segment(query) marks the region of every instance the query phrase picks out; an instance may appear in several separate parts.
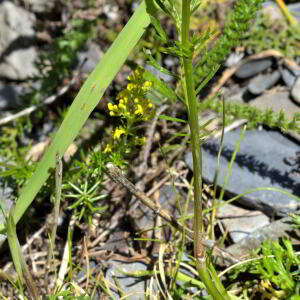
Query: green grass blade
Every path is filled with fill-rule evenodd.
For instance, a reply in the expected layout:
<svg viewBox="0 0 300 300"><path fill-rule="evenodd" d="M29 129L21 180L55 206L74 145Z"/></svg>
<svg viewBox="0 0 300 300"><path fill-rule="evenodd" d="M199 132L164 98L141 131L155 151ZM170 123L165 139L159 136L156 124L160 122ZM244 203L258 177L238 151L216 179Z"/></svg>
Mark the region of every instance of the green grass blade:
<svg viewBox="0 0 300 300"><path fill-rule="evenodd" d="M55 159L56 153L59 153L60 157L64 154L67 148L75 138L78 133L93 110L99 102L104 92L126 60L128 56L141 37L150 22L150 18L146 12L146 7L144 2L142 2L115 41L83 85L71 106L61 126L55 136L51 144L47 150L43 158L38 165L36 171L23 190L17 202L14 216L14 222L17 223L31 203L40 189L47 179L49 175L49 169L55 167ZM3 223L0 226L0 232L5 229Z"/></svg>

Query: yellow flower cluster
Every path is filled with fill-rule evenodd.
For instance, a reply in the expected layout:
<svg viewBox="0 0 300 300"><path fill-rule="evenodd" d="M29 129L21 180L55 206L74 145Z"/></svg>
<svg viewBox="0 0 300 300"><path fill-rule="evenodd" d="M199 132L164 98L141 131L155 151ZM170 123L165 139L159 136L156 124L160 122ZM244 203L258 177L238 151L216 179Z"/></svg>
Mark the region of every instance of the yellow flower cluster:
<svg viewBox="0 0 300 300"><path fill-rule="evenodd" d="M146 98L146 95L152 85L152 82L144 80L143 75L143 71L141 68L137 68L128 78L130 82L124 90L119 93L116 99L119 102L118 105L110 103L108 104L108 108L111 116L119 116L128 120L133 121L146 121L152 117L154 113L153 106L151 100Z"/></svg>

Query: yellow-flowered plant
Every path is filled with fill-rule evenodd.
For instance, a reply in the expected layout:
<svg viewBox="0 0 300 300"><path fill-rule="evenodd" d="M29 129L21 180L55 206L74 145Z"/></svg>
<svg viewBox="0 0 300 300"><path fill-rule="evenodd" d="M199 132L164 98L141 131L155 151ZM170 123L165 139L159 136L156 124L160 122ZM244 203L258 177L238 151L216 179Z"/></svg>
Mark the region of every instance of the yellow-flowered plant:
<svg viewBox="0 0 300 300"><path fill-rule="evenodd" d="M143 80L143 69L138 68L127 78L130 82L124 90L119 93L116 99L119 103L115 104L109 103L108 107L111 116L118 116L127 120L128 123L135 123L141 121L146 121L153 116L153 105L150 99L147 98L146 95L152 85L152 82Z"/></svg>
<svg viewBox="0 0 300 300"><path fill-rule="evenodd" d="M128 77L129 82L124 90L119 93L116 98L116 103L108 103L109 116L121 118L121 126L116 127L112 132L112 139L106 146L103 153L110 153L112 154L118 152L118 155L131 152L131 148L135 146L142 145L146 142L146 137L139 137L136 132L136 124L145 121L147 121L153 117L155 112L153 102L146 96L152 85L152 81L145 81L143 74L144 70L139 67Z"/></svg>

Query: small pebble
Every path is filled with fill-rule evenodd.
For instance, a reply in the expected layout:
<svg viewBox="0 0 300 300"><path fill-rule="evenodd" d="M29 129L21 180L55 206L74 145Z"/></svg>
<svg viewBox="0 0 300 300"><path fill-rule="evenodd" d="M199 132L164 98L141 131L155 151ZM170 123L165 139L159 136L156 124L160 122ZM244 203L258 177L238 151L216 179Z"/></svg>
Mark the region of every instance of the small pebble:
<svg viewBox="0 0 300 300"><path fill-rule="evenodd" d="M291 96L295 102L297 102L300 106L300 78L299 76L296 80L296 81L291 91Z"/></svg>
<svg viewBox="0 0 300 300"><path fill-rule="evenodd" d="M244 79L249 78L267 69L272 66L273 62L273 61L272 57L267 57L267 58L252 60L244 64L236 71L235 76L240 79Z"/></svg>
<svg viewBox="0 0 300 300"><path fill-rule="evenodd" d="M259 75L250 81L248 88L249 92L250 92L254 95L259 95L263 93L266 90L270 88L275 85L280 78L280 73L279 71L275 71L272 73L265 74L263 75Z"/></svg>
<svg viewBox="0 0 300 300"><path fill-rule="evenodd" d="M291 88L294 84L296 79L296 75L295 77L290 70L284 67L280 67L279 70L281 74L281 76L283 80L283 81L288 88Z"/></svg>

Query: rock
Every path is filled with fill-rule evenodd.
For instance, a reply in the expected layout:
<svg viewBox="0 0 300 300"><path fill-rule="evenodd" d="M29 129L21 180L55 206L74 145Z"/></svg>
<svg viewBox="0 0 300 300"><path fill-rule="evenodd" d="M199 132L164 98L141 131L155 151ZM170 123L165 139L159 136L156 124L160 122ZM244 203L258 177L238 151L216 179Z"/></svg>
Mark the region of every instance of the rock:
<svg viewBox="0 0 300 300"><path fill-rule="evenodd" d="M106 273L105 279L107 280L112 292L116 299L120 299L119 295L113 287L115 286L115 282L114 277L118 280L121 290L124 294L124 296L126 295L129 297L126 299L139 300L144 300L146 293L146 288L150 288L150 285L147 277L135 277L128 275L123 274L121 271L130 273L134 273L138 271L145 271L148 269L147 265L140 262L131 263L127 263L119 261L113 260L108 260L109 267ZM154 283L152 286L153 290L151 292L155 294L157 291L157 286L154 281Z"/></svg>
<svg viewBox="0 0 300 300"><path fill-rule="evenodd" d="M55 6L55 4L56 0L24 0L26 7L30 6L30 11L38 13L48 13L52 11Z"/></svg>
<svg viewBox="0 0 300 300"><path fill-rule="evenodd" d="M163 209L167 210L173 217L179 217L179 215L176 204L176 196L178 195L178 191L170 186L163 186L160 190L160 204L162 208ZM136 225L139 229L151 228L154 227L154 222L156 218L156 214L151 210L149 208L139 204L138 208L135 209L134 214L134 218Z"/></svg>
<svg viewBox="0 0 300 300"><path fill-rule="evenodd" d="M83 268L79 270L79 271L75 276L75 281L77 282L82 278L85 276L91 276L91 272L89 275L88 272L86 264L84 264ZM91 260L93 261L89 261L89 272L96 267L96 265L95 261Z"/></svg>
<svg viewBox="0 0 300 300"><path fill-rule="evenodd" d="M278 71L274 71L274 72L262 75L259 75L252 79L249 84L248 87L249 92L250 92L254 95L259 95L265 91L265 90L270 88L276 84L280 78L280 72Z"/></svg>
<svg viewBox="0 0 300 300"><path fill-rule="evenodd" d="M100 48L96 43L89 41L88 41L86 45L87 50L83 52L79 52L77 55L79 62L80 66L83 63L82 71L85 73L90 73L95 67L99 62L103 55L103 53L100 49Z"/></svg>
<svg viewBox="0 0 300 300"><path fill-rule="evenodd" d="M299 77L300 75L300 68L299 61L298 63L296 59L295 61L286 59L285 64L284 62L284 67L288 69L294 76Z"/></svg>
<svg viewBox="0 0 300 300"><path fill-rule="evenodd" d="M251 77L267 69L273 65L273 58L271 57L264 57L266 58L252 60L245 63L236 71L235 76L240 79L246 79Z"/></svg>
<svg viewBox="0 0 300 300"><path fill-rule="evenodd" d="M216 217L221 218L221 221L228 232L230 236L234 243L238 242L256 230L269 224L269 218L265 215L259 211L252 211L229 204L220 207Z"/></svg>
<svg viewBox="0 0 300 300"><path fill-rule="evenodd" d="M241 61L242 57L243 58L245 54L244 52L234 52L233 54L232 52L226 60L224 65L229 68L234 66Z"/></svg>
<svg viewBox="0 0 300 300"><path fill-rule="evenodd" d="M236 102L245 102L245 97L244 97L247 92L248 92L247 87L242 87L244 88L241 88L236 92L231 95L230 95L227 97L226 97L225 101Z"/></svg>
<svg viewBox="0 0 300 300"><path fill-rule="evenodd" d="M251 253L251 251L258 248L263 241L268 240L277 240L281 237L286 237L293 238L292 229L291 225L292 221L291 217L287 217L274 222L269 225L262 228L252 233L247 237L238 242L238 243L226 248L226 251L232 255L237 258L241 258ZM299 239L295 241L299 244Z"/></svg>
<svg viewBox="0 0 300 300"><path fill-rule="evenodd" d="M300 146L293 142L279 133L274 131L260 131L252 130L245 132L244 140L240 144L240 151L238 152L229 177L228 182L225 188L230 195L238 195L247 191L263 187L274 188L291 193L296 196L300 197L300 177L292 171L294 167L286 163L287 158L294 157ZM277 215L283 215L295 211L300 205L296 200L284 194L270 190L261 190L245 195L236 201L252 209L258 209L270 216ZM223 150L220 161L219 185L223 187L225 178L228 176L228 165L236 148L236 144L240 139L240 130L229 132L225 135ZM206 143L202 146L203 160L203 176L206 181L213 182L216 169L216 157L219 147L218 142L213 140ZM185 160L188 166L192 169L192 154L190 152L185 155Z"/></svg>
<svg viewBox="0 0 300 300"><path fill-rule="evenodd" d="M8 84L3 84L1 81L0 84L0 109L3 110L12 109L18 106L20 100L18 94L16 85Z"/></svg>
<svg viewBox="0 0 300 300"><path fill-rule="evenodd" d="M268 93L256 98L256 99L250 102L250 105L258 108L262 110L262 111L268 109L266 108L271 108L273 111L279 113L281 109L282 110L284 111L286 117L290 120L292 120L295 113L300 112L300 106L296 105L293 101L290 100L289 93L287 91L281 92Z"/></svg>
<svg viewBox="0 0 300 300"><path fill-rule="evenodd" d="M146 65L145 68L147 70L153 74L156 78L161 79L166 82L169 83L167 82L172 82L173 80L173 76L166 74L158 70L154 67L151 65Z"/></svg>
<svg viewBox="0 0 300 300"><path fill-rule="evenodd" d="M28 49L17 50L12 53L8 56L4 58L4 61L0 65L0 77L4 77L8 79L15 80L23 80L30 77L37 75L37 70L34 65L34 63L37 57L37 53L35 48L32 47Z"/></svg>
<svg viewBox="0 0 300 300"><path fill-rule="evenodd" d="M13 203L12 199L11 201L13 190L11 187L4 187L3 189L2 184L3 183L1 180L0 185L0 201L3 208L6 214L8 214L11 207ZM6 240L6 234L0 234L0 254L2 251L2 247ZM3 215L1 209L0 211L0 225L5 224L5 218Z"/></svg>
<svg viewBox="0 0 300 300"><path fill-rule="evenodd" d="M296 101L300 106L300 75L296 80L294 85L291 91L291 96L295 102Z"/></svg>
<svg viewBox="0 0 300 300"><path fill-rule="evenodd" d="M0 77L15 80L23 80L37 74L37 70L34 64L37 54L34 45L34 28L35 16L22 8L8 1L0 2Z"/></svg>
<svg viewBox="0 0 300 300"><path fill-rule="evenodd" d="M279 70L282 78L287 87L290 88L293 86L296 80L296 76L290 71L289 70L289 69L282 67L280 67Z"/></svg>

